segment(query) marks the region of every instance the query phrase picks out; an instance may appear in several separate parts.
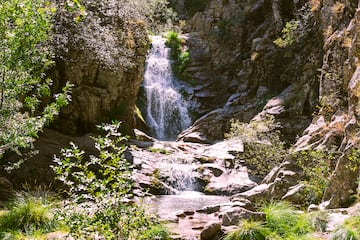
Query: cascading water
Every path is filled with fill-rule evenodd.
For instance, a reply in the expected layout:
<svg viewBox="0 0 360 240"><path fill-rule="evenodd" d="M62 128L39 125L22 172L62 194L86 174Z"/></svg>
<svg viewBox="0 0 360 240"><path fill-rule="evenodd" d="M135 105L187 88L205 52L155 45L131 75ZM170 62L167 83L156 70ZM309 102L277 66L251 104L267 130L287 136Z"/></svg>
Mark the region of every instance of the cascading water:
<svg viewBox="0 0 360 240"><path fill-rule="evenodd" d="M165 39L159 36L152 36L152 49L147 59L144 80L143 84L145 91L147 102L146 116L147 122L156 138L163 140L173 140L183 130L191 125L191 120L189 116L186 104L181 95L176 88L176 79L172 72L169 56L170 49L165 46Z"/></svg>

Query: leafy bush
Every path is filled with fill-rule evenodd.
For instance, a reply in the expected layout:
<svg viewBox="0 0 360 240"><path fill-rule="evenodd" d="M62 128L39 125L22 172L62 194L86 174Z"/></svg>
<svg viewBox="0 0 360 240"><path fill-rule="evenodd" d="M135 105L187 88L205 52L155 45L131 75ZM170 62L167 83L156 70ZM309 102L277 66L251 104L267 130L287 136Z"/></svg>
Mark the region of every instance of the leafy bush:
<svg viewBox="0 0 360 240"><path fill-rule="evenodd" d="M330 176L336 160L339 154L330 150L317 150L309 149L294 154L298 165L303 169L306 178L303 182L305 185L305 200L304 205L316 204L320 202L323 196L325 189L328 184Z"/></svg>
<svg viewBox="0 0 360 240"><path fill-rule="evenodd" d="M19 234L31 235L37 232L40 233L47 233L57 229L60 225L56 218L54 216L54 204L55 203L44 197L35 197L27 195L22 195L24 196L20 196L9 205L9 210L0 216L0 237L1 235L5 236L6 234L11 235L16 232Z"/></svg>
<svg viewBox="0 0 360 240"><path fill-rule="evenodd" d="M189 52L184 45L184 41L180 38L178 33L173 31L171 31L167 33L166 38L166 46L170 48L170 57L174 60L175 60L172 64L172 68L176 76L180 79L186 81L190 80L190 78L189 74L186 70L191 61L191 57Z"/></svg>
<svg viewBox="0 0 360 240"><path fill-rule="evenodd" d="M71 86L67 85L60 94L53 95L49 89L52 83L51 79L47 78L45 73L53 63L52 59L52 54L48 45L49 37L52 27L52 16L56 10L48 1L40 0L2 0L0 7L0 94L0 155L10 149L19 153L19 149L32 146L31 145L40 130L59 113L60 108L68 103ZM41 100L45 97L49 99L48 104L43 107Z"/></svg>
<svg viewBox="0 0 360 240"><path fill-rule="evenodd" d="M139 238L139 240L155 240L159 239L164 240L169 240L171 239L169 233L167 229L160 225L156 225L144 231L142 235Z"/></svg>
<svg viewBox="0 0 360 240"><path fill-rule="evenodd" d="M291 20L293 21L286 22L286 24L284 28L282 30L282 37L279 38L274 41L275 44L280 47L283 48L287 47L293 44L296 39L295 32L298 28L299 24L299 21Z"/></svg>
<svg viewBox="0 0 360 240"><path fill-rule="evenodd" d="M240 138L244 144L244 153L239 154L238 157L240 160L244 160L249 169L250 172L256 176L263 177L274 167L281 163L287 152L283 143L279 137L279 133L276 129L277 127L272 116L269 116L261 121L252 121L249 123L244 123L237 120L230 120L230 129L229 133L225 134L225 138Z"/></svg>
<svg viewBox="0 0 360 240"><path fill-rule="evenodd" d="M176 59L180 56L181 50L181 45L182 41L179 37L179 35L178 33L173 31L169 31L166 36L166 43L165 41L166 46L170 48L171 50L171 58Z"/></svg>
<svg viewBox="0 0 360 240"><path fill-rule="evenodd" d="M79 149L75 144L71 143L71 149L61 149L61 157L55 157L53 162L57 163L52 167L56 174L58 179L68 186L68 190L71 196L79 202L86 200L95 200L101 196L127 197L131 190L133 183L130 165L123 156L126 146L122 143L128 139L118 132L121 123L116 123L112 124L105 124L99 127L107 132L105 136L92 137L95 142L95 147L99 152L98 156L92 155L89 156L89 160L84 159L85 152Z"/></svg>
<svg viewBox="0 0 360 240"><path fill-rule="evenodd" d="M131 10L136 12L135 16L139 19L143 19L146 23L149 30L152 32L157 34L163 32L167 31L174 28L178 20L177 15L169 5L169 0L134 0L130 1L126 0L123 0L122 6L129 6Z"/></svg>
<svg viewBox="0 0 360 240"><path fill-rule="evenodd" d="M62 209L58 214L59 218L63 220L70 230L70 235L76 238L92 238L95 236L99 236L109 239L137 239L148 229L152 226L158 226L159 222L147 215L142 207L137 205L130 200L133 182L131 169L130 165L123 156L126 149L124 142L127 139L118 132L121 123L116 123L112 124L104 124L101 128L107 132L105 136L94 137L95 143L95 147L98 151L98 155L90 155L89 160L85 160L83 151L73 144L70 149L63 149L61 152L61 157L55 157L54 161L56 164L53 168L59 179L67 186L71 201L67 201Z"/></svg>
<svg viewBox="0 0 360 240"><path fill-rule="evenodd" d="M190 54L188 50L184 50L186 51L182 51L179 57L177 62L176 73L179 75L183 76L183 78L186 78L186 74L187 74L186 70L185 70L187 66L188 66L191 61L190 56Z"/></svg>

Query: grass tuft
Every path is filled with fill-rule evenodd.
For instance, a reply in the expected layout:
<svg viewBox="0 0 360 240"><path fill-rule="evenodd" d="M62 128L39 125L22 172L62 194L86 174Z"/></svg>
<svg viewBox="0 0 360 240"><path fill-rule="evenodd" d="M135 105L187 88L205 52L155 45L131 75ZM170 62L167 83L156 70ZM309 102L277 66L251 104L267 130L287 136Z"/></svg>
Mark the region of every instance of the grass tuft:
<svg viewBox="0 0 360 240"><path fill-rule="evenodd" d="M37 197L29 196L23 195L25 196L20 196L9 205L8 211L0 215L0 233L4 236L10 233L17 232L26 234L45 233L50 232L55 229L58 225L57 221L56 221L52 212L53 203L49 199L41 197Z"/></svg>
<svg viewBox="0 0 360 240"><path fill-rule="evenodd" d="M265 240L267 235L269 231L265 226L263 222L248 220L244 220L246 221L243 221L238 229L230 233L222 239L225 240Z"/></svg>

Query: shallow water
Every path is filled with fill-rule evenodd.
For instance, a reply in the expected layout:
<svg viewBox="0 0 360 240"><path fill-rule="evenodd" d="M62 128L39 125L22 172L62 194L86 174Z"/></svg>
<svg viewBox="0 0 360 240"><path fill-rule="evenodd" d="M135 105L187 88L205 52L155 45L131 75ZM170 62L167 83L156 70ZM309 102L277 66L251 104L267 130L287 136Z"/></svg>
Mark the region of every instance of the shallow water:
<svg viewBox="0 0 360 240"><path fill-rule="evenodd" d="M165 218L177 211L189 211L187 210L195 211L202 208L206 206L213 205L223 204L229 202L229 197L223 196L205 195L199 192L191 191L184 191L177 195L160 195L153 198L151 202L151 206L155 214L161 218Z"/></svg>

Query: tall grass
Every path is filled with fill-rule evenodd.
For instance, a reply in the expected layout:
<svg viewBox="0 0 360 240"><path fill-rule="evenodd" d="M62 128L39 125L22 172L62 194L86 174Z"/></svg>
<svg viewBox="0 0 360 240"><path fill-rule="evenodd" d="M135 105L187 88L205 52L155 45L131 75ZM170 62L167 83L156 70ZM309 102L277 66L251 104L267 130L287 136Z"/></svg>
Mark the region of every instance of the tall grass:
<svg viewBox="0 0 360 240"><path fill-rule="evenodd" d="M300 235L304 235L312 230L310 221L305 214L301 214L297 212L295 208L286 202L276 202L278 203L273 203L266 206L261 209L266 215L266 226L271 230L281 236L286 237L289 235L294 234L298 236Z"/></svg>
<svg viewBox="0 0 360 240"><path fill-rule="evenodd" d="M47 233L52 231L59 227L59 223L55 218L52 212L53 205L54 203L45 197L36 197L25 195L16 197L18 198L8 205L8 211L0 215L0 237L5 238L2 236L11 235L17 235L14 233L24 234L29 235L37 233Z"/></svg>
<svg viewBox="0 0 360 240"><path fill-rule="evenodd" d="M308 234L312 232L313 228L310 220L306 214L299 213L293 206L286 202L278 202L276 203L272 203L265 206L261 209L266 215L266 222L257 222L245 220L240 225L238 229L230 233L224 237L224 240L261 240L265 239L278 240L287 239L285 240L316 239Z"/></svg>
<svg viewBox="0 0 360 240"><path fill-rule="evenodd" d="M269 234L269 229L265 227L264 223L256 221L248 220L244 220L241 224L239 229L232 232L223 238L223 240L265 240L267 235Z"/></svg>

